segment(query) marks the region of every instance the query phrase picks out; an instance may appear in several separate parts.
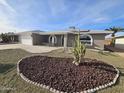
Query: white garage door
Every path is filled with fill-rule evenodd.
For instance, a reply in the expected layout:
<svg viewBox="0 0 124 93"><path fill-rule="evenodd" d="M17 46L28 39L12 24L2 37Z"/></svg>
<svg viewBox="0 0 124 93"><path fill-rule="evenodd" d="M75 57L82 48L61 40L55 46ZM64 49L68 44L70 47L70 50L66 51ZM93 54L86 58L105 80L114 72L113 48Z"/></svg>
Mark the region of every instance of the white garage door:
<svg viewBox="0 0 124 93"><path fill-rule="evenodd" d="M31 45L32 45L32 39L23 39L22 37L21 42L22 44Z"/></svg>

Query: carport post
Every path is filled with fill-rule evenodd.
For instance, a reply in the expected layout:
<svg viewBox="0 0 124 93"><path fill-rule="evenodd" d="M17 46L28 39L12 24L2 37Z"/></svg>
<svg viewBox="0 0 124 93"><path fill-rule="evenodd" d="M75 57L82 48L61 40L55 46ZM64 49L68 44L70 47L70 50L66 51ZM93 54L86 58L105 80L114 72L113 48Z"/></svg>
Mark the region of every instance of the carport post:
<svg viewBox="0 0 124 93"><path fill-rule="evenodd" d="M67 50L67 34L65 34L64 37L64 50Z"/></svg>

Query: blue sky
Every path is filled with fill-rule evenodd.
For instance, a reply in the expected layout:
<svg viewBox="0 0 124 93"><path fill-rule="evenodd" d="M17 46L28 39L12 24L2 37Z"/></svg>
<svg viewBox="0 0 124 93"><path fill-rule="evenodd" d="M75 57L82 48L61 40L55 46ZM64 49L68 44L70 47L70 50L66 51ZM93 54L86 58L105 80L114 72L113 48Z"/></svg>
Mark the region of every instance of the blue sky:
<svg viewBox="0 0 124 93"><path fill-rule="evenodd" d="M38 30L53 31L57 30L66 29L70 26L75 26L81 29L88 29L103 30L112 26L115 26L124 27L124 0L0 0L0 32L8 32L15 31L17 32L27 30Z"/></svg>

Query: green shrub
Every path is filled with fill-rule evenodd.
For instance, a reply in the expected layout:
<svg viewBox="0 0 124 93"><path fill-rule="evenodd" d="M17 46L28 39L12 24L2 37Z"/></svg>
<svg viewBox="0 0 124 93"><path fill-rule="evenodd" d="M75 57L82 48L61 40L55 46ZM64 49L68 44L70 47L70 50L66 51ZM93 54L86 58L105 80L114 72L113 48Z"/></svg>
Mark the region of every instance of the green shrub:
<svg viewBox="0 0 124 93"><path fill-rule="evenodd" d="M84 58L86 52L86 48L84 43L83 45L80 41L80 36L79 33L75 41L74 46L72 50L72 52L74 55L74 59L73 63L76 63L74 64L79 65L82 59L83 58Z"/></svg>
<svg viewBox="0 0 124 93"><path fill-rule="evenodd" d="M8 43L10 40L9 36L7 34L3 34L3 32L0 36L0 38L1 38L3 43Z"/></svg>

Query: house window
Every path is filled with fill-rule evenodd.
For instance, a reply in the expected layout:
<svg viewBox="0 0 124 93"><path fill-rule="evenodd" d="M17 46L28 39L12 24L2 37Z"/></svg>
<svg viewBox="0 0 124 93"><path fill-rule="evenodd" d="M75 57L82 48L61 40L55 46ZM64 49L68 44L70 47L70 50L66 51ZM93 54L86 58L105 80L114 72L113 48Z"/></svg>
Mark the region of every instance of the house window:
<svg viewBox="0 0 124 93"><path fill-rule="evenodd" d="M81 43L84 43L85 45L92 46L93 42L93 39L91 35L80 35L80 39Z"/></svg>

